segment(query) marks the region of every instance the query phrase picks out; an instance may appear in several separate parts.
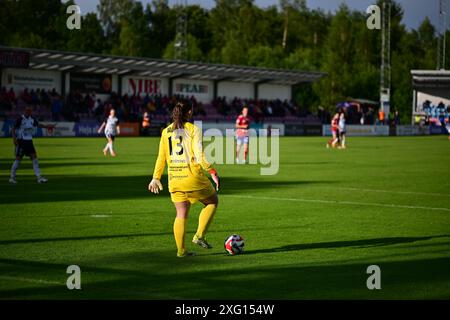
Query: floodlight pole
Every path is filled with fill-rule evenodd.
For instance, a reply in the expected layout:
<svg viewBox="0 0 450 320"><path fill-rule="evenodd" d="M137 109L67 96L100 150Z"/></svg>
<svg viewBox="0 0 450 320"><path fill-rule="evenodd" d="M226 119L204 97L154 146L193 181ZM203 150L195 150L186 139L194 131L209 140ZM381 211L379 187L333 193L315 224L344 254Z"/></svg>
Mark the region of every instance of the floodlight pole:
<svg viewBox="0 0 450 320"><path fill-rule="evenodd" d="M380 109L385 112L386 118L389 114L390 110L390 101L391 79L391 49L390 45L391 33L391 23L390 25L391 17L391 0L383 0L382 17L382 37L381 56L380 85Z"/></svg>
<svg viewBox="0 0 450 320"><path fill-rule="evenodd" d="M437 70L445 69L446 63L446 33L447 29L446 20L446 0L439 0L439 11L438 34L438 38L437 61Z"/></svg>

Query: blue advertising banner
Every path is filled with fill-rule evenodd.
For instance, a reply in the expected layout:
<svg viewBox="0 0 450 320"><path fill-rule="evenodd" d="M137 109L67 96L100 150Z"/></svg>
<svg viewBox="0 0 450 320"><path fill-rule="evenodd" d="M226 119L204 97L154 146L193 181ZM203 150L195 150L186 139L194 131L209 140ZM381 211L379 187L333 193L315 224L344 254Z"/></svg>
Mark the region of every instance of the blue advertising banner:
<svg viewBox="0 0 450 320"><path fill-rule="evenodd" d="M3 137L10 137L11 135L11 129L14 123L14 121L12 120L8 120L4 121L0 121L0 136Z"/></svg>
<svg viewBox="0 0 450 320"><path fill-rule="evenodd" d="M448 134L446 127L442 126L433 126L433 125L429 127L429 131L431 135Z"/></svg>
<svg viewBox="0 0 450 320"><path fill-rule="evenodd" d="M34 137L86 137L101 136L101 134L96 133L100 125L96 122L81 122L77 123L73 122L48 122L42 121L41 124L45 125L49 125L49 128L36 128L34 135ZM14 125L15 120L7 120L5 121L0 121L0 137L11 137L11 130Z"/></svg>
<svg viewBox="0 0 450 320"><path fill-rule="evenodd" d="M88 137L99 136L102 135L97 133L97 132L100 126L100 124L96 122L80 122L75 124L74 131L76 136L79 137Z"/></svg>
<svg viewBox="0 0 450 320"><path fill-rule="evenodd" d="M11 137L11 131L15 123L15 120L12 120L11 119L4 121L0 121L0 137ZM33 136L36 137L42 137L43 135L43 130L46 130L41 128L36 128L36 129Z"/></svg>

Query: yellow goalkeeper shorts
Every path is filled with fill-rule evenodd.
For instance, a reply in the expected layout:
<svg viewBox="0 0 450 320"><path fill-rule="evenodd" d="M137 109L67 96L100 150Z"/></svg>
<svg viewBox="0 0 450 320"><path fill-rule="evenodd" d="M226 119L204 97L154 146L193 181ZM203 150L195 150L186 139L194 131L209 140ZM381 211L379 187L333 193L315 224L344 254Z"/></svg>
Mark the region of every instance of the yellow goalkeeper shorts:
<svg viewBox="0 0 450 320"><path fill-rule="evenodd" d="M188 201L192 204L193 204L201 200L207 199L213 196L216 192L212 185L211 184L209 188L193 191L184 192L180 191L176 191L171 193L171 198L172 202L184 202Z"/></svg>

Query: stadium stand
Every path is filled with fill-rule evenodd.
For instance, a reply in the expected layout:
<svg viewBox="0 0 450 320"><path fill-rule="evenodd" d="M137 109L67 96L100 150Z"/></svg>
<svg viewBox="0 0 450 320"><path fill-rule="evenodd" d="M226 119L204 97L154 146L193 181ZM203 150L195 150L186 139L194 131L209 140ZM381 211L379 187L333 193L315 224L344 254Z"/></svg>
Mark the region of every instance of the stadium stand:
<svg viewBox="0 0 450 320"><path fill-rule="evenodd" d="M417 124L420 123L442 126L449 119L450 113L450 70L411 70L413 91L413 107L412 105L413 122Z"/></svg>
<svg viewBox="0 0 450 320"><path fill-rule="evenodd" d="M207 104L200 102L193 96L189 97L178 95L167 96L159 94L142 96L125 94L121 96L114 92L107 99L103 100L97 96L95 92L83 94L78 91L70 91L65 100L55 89L46 91L39 89L35 90L26 88L21 92L16 92L11 88L2 87L0 95L0 117L7 118L15 118L22 113L26 105L34 106L36 117L41 120L64 121L73 121L94 120L101 121L111 108L116 109L119 117L127 122L140 122L144 112L148 112L150 118L165 121L169 120L170 113L177 101L183 101L193 105L195 117L199 120L216 122L227 121L234 121L243 106L248 106L252 117L256 122L267 121L294 121L300 119L317 119L306 110L301 111L294 101L242 99L236 97L230 102L224 97L220 97Z"/></svg>
<svg viewBox="0 0 450 320"><path fill-rule="evenodd" d="M41 120L64 121L72 122L101 120L110 108L115 108L119 117L126 122L141 122L143 114L147 112L151 119L161 122L167 121L176 100L182 100L193 105L196 119L211 122L233 122L241 108L245 105L249 107L251 115L256 122L274 121L278 122L309 121L320 123L319 119L292 101L292 86L318 81L325 73L296 70L273 69L253 67L131 57L116 56L46 50L0 47L0 54L7 65L2 65L1 76L0 117L5 120L17 117L22 112L25 105L30 104L35 107L35 115Z"/></svg>

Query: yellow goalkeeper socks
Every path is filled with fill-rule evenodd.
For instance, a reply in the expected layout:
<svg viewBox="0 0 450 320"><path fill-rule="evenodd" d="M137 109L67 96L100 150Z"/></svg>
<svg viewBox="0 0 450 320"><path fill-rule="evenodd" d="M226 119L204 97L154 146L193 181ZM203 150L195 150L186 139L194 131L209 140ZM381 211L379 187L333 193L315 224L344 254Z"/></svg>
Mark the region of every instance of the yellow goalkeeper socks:
<svg viewBox="0 0 450 320"><path fill-rule="evenodd" d="M211 223L217 208L217 204L208 204L202 210L199 216L199 223L196 235L199 238L203 238L208 229L208 228Z"/></svg>
<svg viewBox="0 0 450 320"><path fill-rule="evenodd" d="M185 250L185 236L187 219L183 218L180 218L176 217L174 223L173 230L177 248L177 252L178 256L180 256L184 254Z"/></svg>

